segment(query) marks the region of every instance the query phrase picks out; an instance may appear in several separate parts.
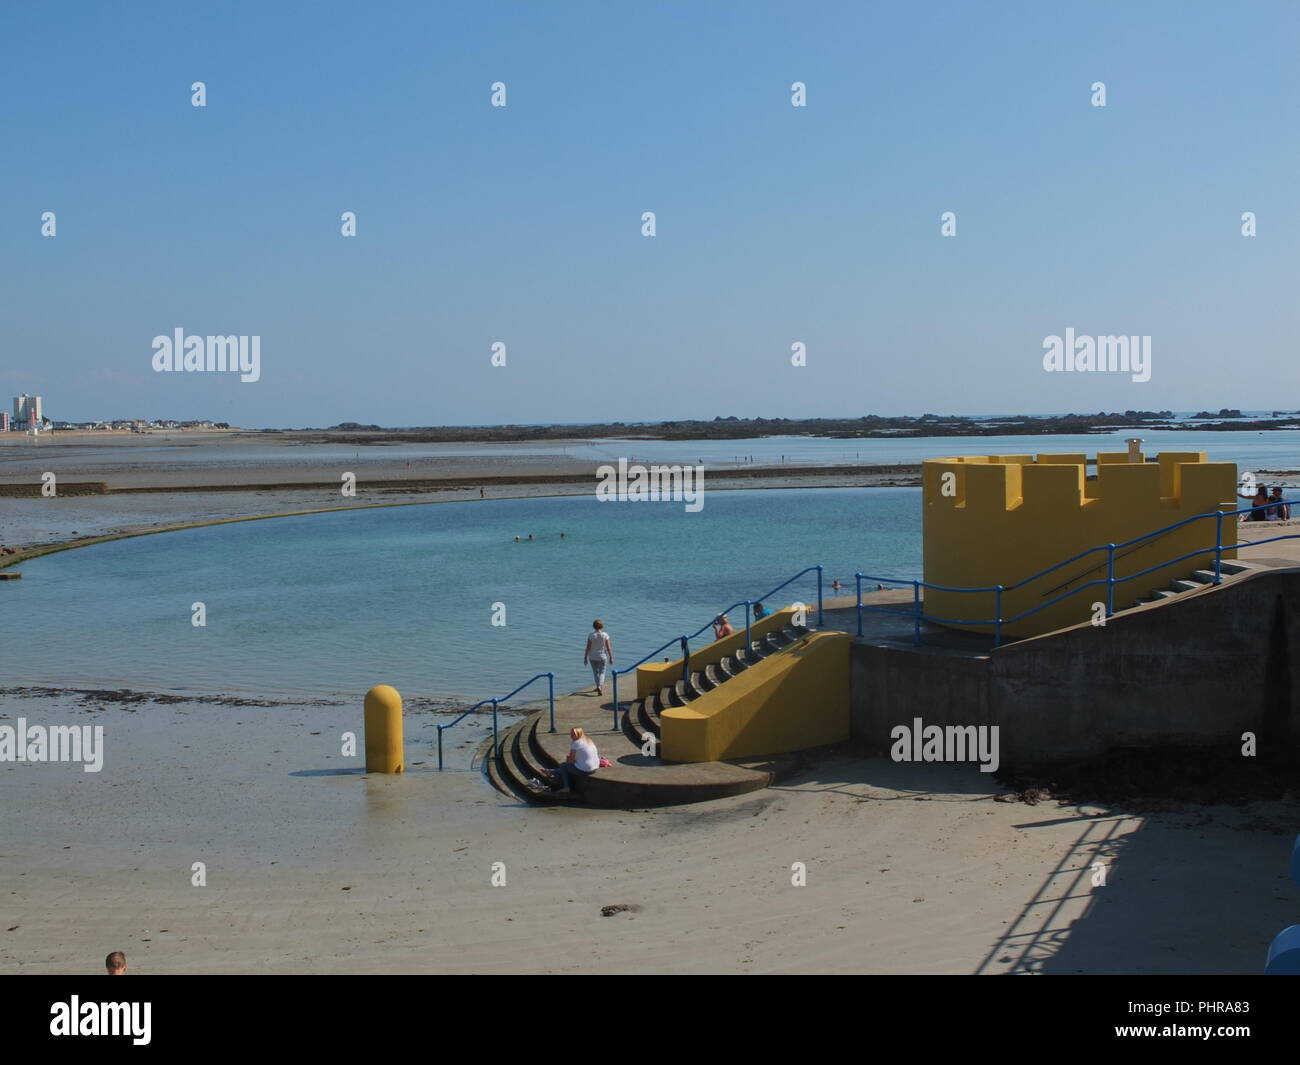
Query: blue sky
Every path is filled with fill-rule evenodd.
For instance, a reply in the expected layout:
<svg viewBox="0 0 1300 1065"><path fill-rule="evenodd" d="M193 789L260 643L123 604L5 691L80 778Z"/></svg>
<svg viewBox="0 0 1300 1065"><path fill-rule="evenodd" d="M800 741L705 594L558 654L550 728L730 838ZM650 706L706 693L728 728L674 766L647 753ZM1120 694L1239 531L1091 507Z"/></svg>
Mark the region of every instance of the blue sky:
<svg viewBox="0 0 1300 1065"><path fill-rule="evenodd" d="M40 392L51 417L207 417L250 426L321 426L347 420L393 425L906 413L1300 406L1295 391L1300 152L1300 5L1292 3L462 3L9 4L0 27L0 393ZM260 335L262 380L151 371L152 338L180 327L190 333ZM1065 332L1152 336L1152 378L1043 372L1042 339ZM339 214L357 211L359 236L341 237ZM807 83L808 107L790 106L791 82ZM1257 213L1259 236L1240 236L1242 211ZM939 236L942 211L957 212L957 236ZM489 106L492 82L506 83L508 107ZM57 213L57 237L41 237L41 212ZM492 342L507 343L507 367L489 365ZM207 83L207 107L190 106L192 82ZM1092 82L1106 82L1107 107L1090 106ZM641 212L656 212L658 235L641 236ZM808 366L789 365L793 342L807 344Z"/></svg>

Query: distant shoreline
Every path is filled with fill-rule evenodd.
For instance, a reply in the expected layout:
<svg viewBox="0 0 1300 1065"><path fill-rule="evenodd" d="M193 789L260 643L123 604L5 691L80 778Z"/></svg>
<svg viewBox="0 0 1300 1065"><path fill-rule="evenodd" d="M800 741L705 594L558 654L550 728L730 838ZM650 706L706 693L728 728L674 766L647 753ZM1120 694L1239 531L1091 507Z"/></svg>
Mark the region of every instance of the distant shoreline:
<svg viewBox="0 0 1300 1065"><path fill-rule="evenodd" d="M327 443L370 446L392 443L494 443L513 444L610 439L674 441L718 441L803 436L816 439L873 440L995 436L1100 435L1124 430L1190 432L1300 430L1300 412L1273 411L1266 417L1251 417L1225 407L1218 412L1202 411L1183 419L1171 411L1132 410L1091 414L966 416L925 414L918 416L869 415L856 418L806 418L802 419L717 417L711 420L670 420L642 423L590 423L574 425L525 425L392 427L346 422L326 428L265 428L108 430L56 429L53 436L91 439L144 440L160 436L281 438L303 443ZM26 434L16 432L0 434L0 443L17 444Z"/></svg>
<svg viewBox="0 0 1300 1065"><path fill-rule="evenodd" d="M513 474L486 474L430 478L368 477L364 485L371 490L414 492L466 490L490 487L509 487L525 485L570 485L591 488L594 474L588 469L580 473ZM779 466L729 467L715 475L718 480L753 480L831 478L844 479L889 477L894 487L898 478L908 480L908 486L920 483L921 465L913 463L833 466ZM187 483L164 485L111 484L106 481L74 482L64 488L64 494L101 495L148 493L295 491L305 489L338 490L338 482L332 479L249 483ZM30 482L0 483L0 498L39 495L40 485Z"/></svg>

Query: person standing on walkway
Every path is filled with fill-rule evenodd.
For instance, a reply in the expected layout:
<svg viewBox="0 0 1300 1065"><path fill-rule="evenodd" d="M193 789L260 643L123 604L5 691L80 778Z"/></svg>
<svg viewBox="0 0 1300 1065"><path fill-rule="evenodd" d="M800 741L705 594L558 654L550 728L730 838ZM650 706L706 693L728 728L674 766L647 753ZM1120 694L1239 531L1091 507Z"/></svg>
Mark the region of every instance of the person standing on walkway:
<svg viewBox="0 0 1300 1065"><path fill-rule="evenodd" d="M593 631L588 635L584 655L584 664L589 664L592 668L597 696L603 695L603 688L607 667L613 663L612 644L608 635L605 631L601 620L597 619L593 622Z"/></svg>

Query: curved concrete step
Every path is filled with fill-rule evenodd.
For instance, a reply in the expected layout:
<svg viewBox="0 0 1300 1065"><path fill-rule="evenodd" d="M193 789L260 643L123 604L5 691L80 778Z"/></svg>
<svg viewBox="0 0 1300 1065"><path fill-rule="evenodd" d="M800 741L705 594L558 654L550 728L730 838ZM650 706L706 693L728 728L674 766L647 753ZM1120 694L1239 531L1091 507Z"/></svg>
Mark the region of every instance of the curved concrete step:
<svg viewBox="0 0 1300 1065"><path fill-rule="evenodd" d="M577 724L585 729L602 756L614 763L579 781L574 792L535 797L529 801L571 801L604 808L639 808L697 802L745 793L767 787L774 777L766 768L751 768L725 763L668 764L657 758L644 756L625 730L611 731L608 714L596 708L575 708L556 715L563 726L555 735L535 727L529 734L538 753L551 765L566 759L570 743L568 729Z"/></svg>
<svg viewBox="0 0 1300 1065"><path fill-rule="evenodd" d="M538 779L544 782L554 764L545 757L535 743L535 734L541 719L535 719L528 728L516 734L513 742L512 753L515 768L524 776L524 780Z"/></svg>
<svg viewBox="0 0 1300 1065"><path fill-rule="evenodd" d="M494 789L512 798L518 797L503 777L502 772L496 763L496 759L492 752L492 739L489 734L480 745L475 756L479 760L480 770Z"/></svg>
<svg viewBox="0 0 1300 1065"><path fill-rule="evenodd" d="M622 730L629 740L635 744L641 742L645 731L644 727L641 721L642 707L642 700L637 700L623 712L622 721Z"/></svg>
<svg viewBox="0 0 1300 1065"><path fill-rule="evenodd" d="M535 790L526 783L533 778L545 781L547 774L544 760L539 758L531 751L528 737L537 727L543 715L537 714L509 730L502 737L501 752L494 761L503 779L514 796L534 805L545 805L565 802L567 797L564 793L553 793Z"/></svg>
<svg viewBox="0 0 1300 1065"><path fill-rule="evenodd" d="M631 731L625 730L628 740L639 750L652 750L657 751L659 740L658 734L653 732L642 724L634 721L631 727ZM651 741L648 746L646 741Z"/></svg>
<svg viewBox="0 0 1300 1065"><path fill-rule="evenodd" d="M510 765L510 753L514 737L528 726L528 720L508 728L502 735L501 751L495 755L490 753L491 737L487 739L485 746L490 751L484 761L489 780L497 790L511 797L529 802L533 801L532 790L526 787Z"/></svg>
<svg viewBox="0 0 1300 1065"><path fill-rule="evenodd" d="M641 739L644 740L644 734L648 733L658 737L661 733L661 719L647 700L640 703L640 711L638 715L638 721L642 735Z"/></svg>

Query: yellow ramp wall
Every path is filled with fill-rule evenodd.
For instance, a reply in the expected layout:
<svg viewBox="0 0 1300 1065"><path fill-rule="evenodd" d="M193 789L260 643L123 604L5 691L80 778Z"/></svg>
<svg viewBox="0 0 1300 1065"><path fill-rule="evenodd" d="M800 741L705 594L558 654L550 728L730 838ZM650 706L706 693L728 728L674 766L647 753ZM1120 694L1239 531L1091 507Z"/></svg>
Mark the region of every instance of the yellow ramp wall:
<svg viewBox="0 0 1300 1065"><path fill-rule="evenodd" d="M742 624L731 623L738 629L732 636L706 643L704 635L691 642L691 672L700 672L706 665L719 663L724 658L734 655L745 647L745 633L742 616ZM667 662L646 663L636 668L637 699L646 698L665 687L675 684L682 674L682 659ZM768 633L792 624L796 611L794 607L788 607L773 612L762 619L751 624L750 632L752 641L757 641ZM807 610L816 611L815 604Z"/></svg>
<svg viewBox="0 0 1300 1065"><path fill-rule="evenodd" d="M699 762L783 753L848 740L850 733L850 635L838 632L818 632L765 659L685 706L662 713L660 757L669 762Z"/></svg>
<svg viewBox="0 0 1300 1065"><path fill-rule="evenodd" d="M1088 481L1082 455L980 456L931 460L924 462L924 573L926 582L958 588L1011 585L1093 546L1126 541L1192 516L1235 507L1237 471L1234 463L1209 463L1201 452L1164 452L1156 462L1130 462L1127 453L1098 454L1097 479ZM1106 601L1106 585L1087 586L1087 582L1107 577L1107 554L1103 549L1003 595L1002 618L1027 612L1068 591L1076 594L1002 628L1005 635L1030 636L1092 619L1094 603ZM1212 562L1216 520L1208 517L1138 546L1116 551L1115 576L1128 576L1184 554L1204 551L1138 579L1116 584L1114 604L1116 611ZM994 594L926 590L923 608L927 616L955 619L991 619L996 615ZM1236 517L1224 518L1224 542L1234 542ZM990 634L993 626L952 625ZM953 475L948 481L955 494L943 492L945 474ZM1223 558L1235 558L1235 551L1225 549Z"/></svg>

